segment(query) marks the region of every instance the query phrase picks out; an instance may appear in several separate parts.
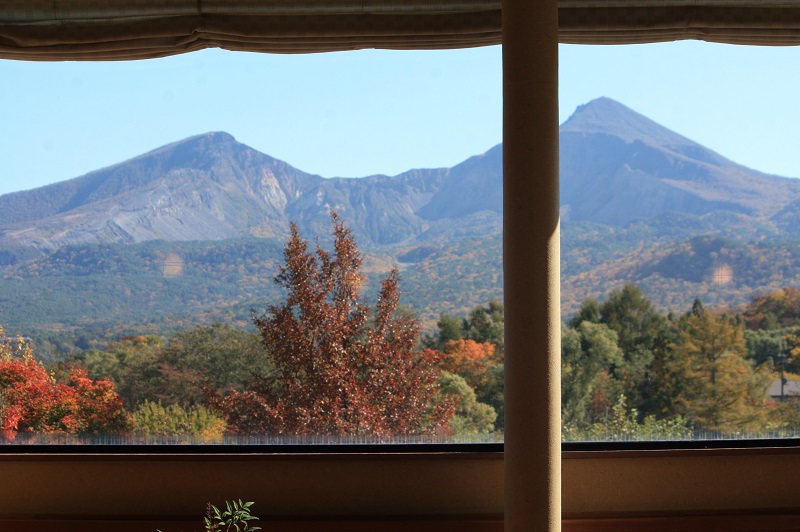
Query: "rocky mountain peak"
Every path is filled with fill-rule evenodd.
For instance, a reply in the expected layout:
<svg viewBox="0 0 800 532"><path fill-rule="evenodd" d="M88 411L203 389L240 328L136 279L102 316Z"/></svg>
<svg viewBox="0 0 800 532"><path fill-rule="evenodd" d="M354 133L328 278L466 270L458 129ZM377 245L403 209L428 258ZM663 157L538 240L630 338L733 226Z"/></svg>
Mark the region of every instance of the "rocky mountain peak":
<svg viewBox="0 0 800 532"><path fill-rule="evenodd" d="M581 106L561 127L561 190L562 214L568 218L622 226L637 219L647 219L664 212L676 212L699 215L717 211L725 211L759 217L770 217L800 191L800 181L768 176L736 164L713 151L666 128L609 98L599 98Z"/></svg>
<svg viewBox="0 0 800 532"><path fill-rule="evenodd" d="M162 164L165 170L189 167L195 168L207 166L220 157L226 158L233 154L251 149L245 145L240 143L231 135L225 132L210 132L194 136L163 146L134 159L124 164L143 159L149 164Z"/></svg>
<svg viewBox="0 0 800 532"><path fill-rule="evenodd" d="M567 121L561 126L560 131L564 133L575 132L575 133L604 134L619 138L628 143L639 141L650 145L666 147L691 146L700 148L700 145L670 130L624 105L608 97L601 97L579 106Z"/></svg>
<svg viewBox="0 0 800 532"><path fill-rule="evenodd" d="M208 132L203 134L192 136L164 147L164 148L175 147L183 147L192 149L200 152L209 150L229 148L243 145L236 140L233 135L226 132L219 131L215 132Z"/></svg>

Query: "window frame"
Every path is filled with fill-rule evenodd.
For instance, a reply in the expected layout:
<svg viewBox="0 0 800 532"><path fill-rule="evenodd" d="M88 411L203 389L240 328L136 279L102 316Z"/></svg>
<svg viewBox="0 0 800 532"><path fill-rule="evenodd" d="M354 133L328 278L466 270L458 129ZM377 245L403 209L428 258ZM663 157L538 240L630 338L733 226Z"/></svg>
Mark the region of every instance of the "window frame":
<svg viewBox="0 0 800 532"><path fill-rule="evenodd" d="M419 514L478 513L489 509L502 511L510 490L525 484L539 488L544 481L537 476L558 475L549 448L536 445L523 452L540 455L551 466L543 471L529 466L516 470L505 452L477 456L457 453L437 453L365 455L319 454L313 456L250 454L161 456L121 454L101 455L78 453L67 457L56 452L45 454L0 454L0 469L15 481L0 489L0 515L83 515L94 512L124 512L128 515L185 515L196 513L195 504L221 494L223 499L238 496L222 491L235 489L247 498L275 505L290 499L296 503L286 507L297 515L324 515L342 494L320 492L313 480L326 479L322 489L341 483L337 462L346 463L351 482L361 484L361 493L345 508L333 508L334 512L356 508L360 515L395 515L400 511ZM564 455L565 511L584 512L599 508L607 510L640 510L709 508L772 507L799 506L792 489L794 480L784 473L800 466L800 449L793 447L777 453L767 449L686 451L695 455L672 451L642 450L638 456L611 455L602 450L583 457ZM553 430L553 420L539 415L526 420L520 414L518 423L530 422L546 433ZM629 497L631 490L643 486L640 477L650 484L648 494ZM514 442L514 453L520 455L527 439L524 435ZM509 32L515 40L523 36L515 23ZM385 490L397 479L399 490L393 496ZM535 37L547 43L556 40L549 34ZM401 505L411 497L421 499L407 506ZM279 482L270 482L270 473L278 474ZM506 0L504 7L525 3ZM524 15L535 13L538 5L525 11ZM508 484L508 476L523 482ZM554 73L545 71L543 78L552 78ZM289 468L276 468L274 464L289 464ZM126 483L132 476L137 480L131 486ZM555 1L544 7L552 12ZM432 500L420 500L433 492ZM550 32L558 25L548 22ZM530 504L551 504L552 500ZM439 467L450 462L453 468ZM535 39L528 37L530 48Z"/></svg>

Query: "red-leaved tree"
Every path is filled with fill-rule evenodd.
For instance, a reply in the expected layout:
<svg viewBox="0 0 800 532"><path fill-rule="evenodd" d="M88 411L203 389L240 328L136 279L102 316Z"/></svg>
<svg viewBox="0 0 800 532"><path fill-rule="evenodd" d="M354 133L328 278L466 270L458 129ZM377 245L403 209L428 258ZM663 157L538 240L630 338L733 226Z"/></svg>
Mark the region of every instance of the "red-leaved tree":
<svg viewBox="0 0 800 532"><path fill-rule="evenodd" d="M296 226L292 224L290 238L284 250L284 263L274 281L288 292L284 304L270 306L264 315L253 320L276 367L274 378L253 384L243 391L233 391L215 401L234 431L245 434L330 435L370 435L379 437L444 432L455 411L454 399L437 399L438 382L442 355L432 350L418 351L416 346L419 329L415 319L396 313L399 301L399 275L394 269L382 282L377 303L372 309L363 303L360 293L365 277L361 272L362 258L350 229L332 212L334 245L331 254L318 245L312 253L308 242L300 237Z"/></svg>
<svg viewBox="0 0 800 532"><path fill-rule="evenodd" d="M6 340L0 326L0 416L0 429L9 437L18 432L88 434L125 432L129 427L129 417L123 409L122 400L114 390L114 384L107 380L91 381L83 368L72 368L68 382L57 382L40 361L35 359L27 343L22 339Z"/></svg>

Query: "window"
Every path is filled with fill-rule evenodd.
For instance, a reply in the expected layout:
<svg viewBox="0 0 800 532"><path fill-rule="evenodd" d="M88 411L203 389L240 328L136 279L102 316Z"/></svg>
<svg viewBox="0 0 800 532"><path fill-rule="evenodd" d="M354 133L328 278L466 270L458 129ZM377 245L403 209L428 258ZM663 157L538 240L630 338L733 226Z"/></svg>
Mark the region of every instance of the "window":
<svg viewBox="0 0 800 532"><path fill-rule="evenodd" d="M8 120L21 125L2 139L10 154L1 196L4 293L0 310L9 350L20 335L48 367L32 365L44 381L55 367L54 405L72 400L85 368L89 396L113 382L117 402L87 405L108 415L107 427L63 424L66 413L7 420L14 443L83 441L151 443L305 443L333 433L280 437L243 419L245 396L225 394L252 388L275 373L251 319L286 297L274 281L293 221L304 239L318 238L330 250L331 211L337 211L365 254L364 303L373 304L382 278L396 265L400 268L401 303L421 326L426 347L444 352L445 339L433 338L442 311L459 321L471 310L502 300L501 237L501 132L500 49L491 47L460 51L369 51L300 56L242 54L213 50L137 63L2 63L14 84L5 90L18 105L6 111ZM454 365L445 386L449 396L465 396L451 435L458 441L502 441L501 328L478 332L494 311L467 342L464 357L477 353L485 358L480 375ZM438 442L445 436L411 428L394 435L406 442ZM458 180L471 178L490 193L469 190L470 198L459 192ZM451 276L444 265L459 260L461 273ZM350 444L373 440L366 428ZM205 404L227 411L228 424ZM484 248L490 250L488 263L475 260Z"/></svg>
<svg viewBox="0 0 800 532"><path fill-rule="evenodd" d="M52 102L34 112L22 104L13 111L30 118L9 118L25 125L25 131L7 132L6 145L27 137L35 140L30 151L37 153L51 153L59 147L68 149L52 157L21 157L9 161L11 177L18 176L28 187L38 183L30 180L37 160L52 164L48 175L73 176L138 155L176 138L195 138L194 132L243 128L254 139L250 144L261 142L275 143L277 152L267 148L261 151L277 154L279 159L301 159L304 153L314 153L307 164L309 172L330 175L364 175L374 173L389 155L376 156L377 150L366 150L373 159L373 167L340 168L325 172L323 164L337 159L336 154L354 149L364 152L364 146L352 140L364 139L363 130L373 131L368 138L391 134L398 136L383 141L382 146L392 146L392 153L400 152L410 138L433 154L439 155L445 148L436 140L445 137L462 150L481 151L475 144L491 145L491 130L496 136L499 101L487 106L487 96L498 92L497 83L475 73L476 69L466 67L471 58L483 61L496 71L499 61L499 49L481 49L461 52L432 52L431 66L419 66L418 53L363 52L357 55L347 53L306 58L305 69L281 74L302 60L296 57L249 56L210 51L140 64L86 64L52 65L6 63L7 69L28 82L19 85L41 87L26 96L39 102ZM575 143L570 136L592 134L591 127L603 129L602 120L627 120L629 129L641 128L633 133L610 131L629 143L642 140L624 135L669 135L625 105L629 99L657 113L665 106L650 107L652 101L682 101L680 111L661 115L674 131L704 126L697 135L705 135L710 146L716 142L719 129L712 125L718 121L726 125L733 122L731 109L739 106L738 101L727 105L715 96L723 91L722 87L670 82L680 71L683 77L701 81L705 75L729 86L740 86L743 82L729 66L735 61L751 60L763 71L755 78L762 79L776 74L794 51L785 49L733 49L728 46L683 42L618 48L567 46L562 47L561 119L567 137L562 136L562 172L570 177L564 181L562 189L564 230L562 273L564 278L562 307L565 320L570 321L565 342L567 348L581 336L584 347L594 341L610 340L610 344L621 343L620 331L600 327L599 331L578 331L578 322L572 318L585 301L593 298L603 300L613 290L619 290L625 283L624 261L632 257L625 254L646 244L649 239L658 239L659 245L712 246L702 260L714 263L702 270L696 270L690 260L684 266L683 277L671 277L663 272L647 270L666 264L657 245L649 249L651 264L636 264L632 279L642 281L637 287L647 299L655 298L654 311L663 317L672 312L671 334L678 334L678 317L687 312L696 297L710 309L730 305L732 314L745 312L743 306L757 293L756 288L738 279L739 265L753 263L748 257L736 256L736 274L722 255L738 252L724 247L726 241L746 243L765 239L764 227L742 224L741 208L749 208L746 203L706 207L707 213L679 212L685 205L678 203L677 211L670 211L677 204L649 206L637 201L638 211L632 208L634 200L626 197L618 206L596 194L591 199L603 199L586 213L586 186L575 187L570 180L576 173L592 179L594 170L575 168L594 163L584 146ZM146 372L153 369L153 352L162 350L161 340L146 337L154 333L168 339L179 330L220 320L225 325L195 330L195 337L187 334L179 338L193 350L199 341L258 343L227 327L249 325L249 308L258 308L275 296L274 292L257 292L269 284L262 281L272 275L268 268L258 270L247 243L237 243L241 248L199 252L195 243L149 242L157 232L143 236L141 250L135 253L133 263L148 273L137 277L142 271L121 271L119 262L132 260L108 248L98 249L87 235L74 237L78 245L58 255L50 262L32 262L34 267L52 271L28 273L16 263L31 259L23 253L6 251L7 284L4 322L9 332L33 336L34 343L45 357L53 358L74 352L79 362L93 367L93 378L105 377L104 371L123 383L126 405L130 411L146 398L158 398L170 405L175 397L158 395L141 383L144 379L137 373L138 384L127 383L119 368L113 367L113 357L127 357L144 365L137 371ZM692 422L679 414L696 415L692 410L674 405L675 392L660 388L653 367L655 360L649 359L625 378L613 373L619 365L607 360L595 369L594 376L579 386L569 379L589 378L578 372L564 379L566 439L576 439L600 437L582 432L588 425L613 440L620 423L632 430L646 430L644 437L691 438L709 436L692 432ZM377 251L368 267L380 271L382 262L395 260L405 267L402 278L414 289L404 301L421 312L420 316L431 335L447 332L436 326L439 311L446 311L457 326L470 308L492 300L499 294L499 237L481 235L462 248L446 251L429 242L424 241L397 247L394 251ZM748 341L746 362L761 367L753 393L762 395L767 386L772 388L772 397L764 397L771 417L758 416L760 427L779 427L787 430L776 433L761 433L750 420L744 432L754 435L793 435L793 410L782 403L792 404L795 387L790 356L792 325L761 329L761 323L748 323L750 330L741 337ZM455 134L428 127L429 138L411 134L420 128L409 110L389 128L379 112L384 100L371 97L388 92L390 101L408 97L413 86L425 86L413 107L425 115L432 116L435 109L439 111L437 124L449 124ZM287 101L291 92L305 101L317 101L314 95L321 91L313 82L318 78L347 80L363 89L354 102L336 106L324 101L300 114ZM460 278L491 277L490 283L457 284L454 288L446 270L434 271L433 276L443 277L434 291L422 287L432 279L420 279L417 265L426 258L436 256L423 267L458 264L459 270L474 259L488 275L467 271ZM772 107L757 111L756 101L747 107L752 120L767 116L774 125L778 102L787 100L796 82L789 77L781 83L774 84L775 98L757 100ZM449 107L443 107L445 89L436 81L459 69L460 85L472 87L459 101L449 98ZM183 404L199 401L200 392L188 382L198 377L185 368L171 368L178 376L162 377L176 379L188 399ZM201 264L207 269L222 253L232 258L211 275L214 281L196 290L200 277L192 278L191 270ZM749 149L736 145L728 149L745 157L758 147L770 146L769 156L748 165L775 164L773 153L791 152L790 148L774 149L775 143L762 140ZM791 272L779 266L763 284L764 295L791 285ZM243 225L246 236L275 237L281 231L253 217L245 220ZM679 165L713 155L702 151L702 143L686 142L679 160L668 160L664 164ZM496 229L497 213L483 212L479 206L470 213L479 233ZM67 89L59 85L57 90L74 103L66 107L46 92L48 75L67 79ZM323 92L337 102L350 102L344 98L353 89L329 80ZM432 307L418 295L427 293L448 293L447 306ZM201 104L189 98L176 97L186 84L190 79L191 91L203 100L206 111L198 117L195 111ZM247 296L235 295L237 305L227 305L230 283L247 286ZM272 242L271 257L267 249L255 250L268 258L260 266L274 266L280 243ZM391 240L394 236L362 232L368 246L385 243L381 239ZM383 61L383 53L393 55L400 67L384 71L376 70ZM107 158L94 163L86 163L88 156L80 154L79 146L91 147L90 153ZM92 110L100 110L104 123L123 125L120 129L91 121ZM266 83L258 69L287 81L282 84ZM646 429L640 427L647 415L666 423ZM347 70L371 72L365 81L352 80ZM100 281L90 275L80 282L81 274L95 273L98 267L109 275ZM220 134L206 139L214 151L213 142L238 142ZM656 221L644 221L650 208L664 211ZM676 215L684 224L693 223L686 231L674 233ZM659 161L641 161L642 157L655 155L636 153L645 172ZM339 124L353 129L335 136L328 132ZM57 127L79 123L84 126L68 134ZM20 317L25 315L37 325L32 328L18 325ZM72 268L66 275L68 282L52 282L65 274L57 269L66 265ZM121 141L112 131L132 132L131 140ZM349 122L345 118L357 112L365 112L365 119ZM466 107L480 110L481 116L467 116L461 110ZM60 244L46 244L48 234L41 234L35 244L41 247ZM660 65L652 75L641 75L648 64ZM475 260L476 245L492 251ZM199 232L184 238L199 240L207 229L199 225ZM417 167L454 165L434 161L429 164L405 164ZM783 171L776 167L767 167L768 173L791 174L791 168ZM768 353L764 351L783 344L786 353ZM400 173L403 163L398 161L386 174ZM792 247L782 246L771 252L792 254ZM235 93L237 98L208 99L215 95ZM673 249L670 260L689 260ZM790 124L793 118L781 111L781 123ZM780 395L780 371L785 377L783 400ZM777 221L784 229L791 226L791 219ZM667 345L678 341L676 336L660 340ZM258 346L237 351L257 354ZM80 103L79 95L92 101L92 106ZM452 57L469 58L459 65L453 62ZM81 294L93 294L82 301L73 300ZM209 71L220 72L212 78L200 73ZM714 107L697 103L713 100L717 103ZM577 105L581 107L572 120L569 115ZM54 323L35 322L38 317L45 317ZM243 358L241 364L252 367L252 360ZM712 66L719 68L721 73L709 75ZM677 168L674 179L681 179L682 168ZM606 75L612 64L617 76ZM606 94L614 95L618 101L601 98ZM168 126L154 126L154 117ZM359 159L351 154L342 164ZM478 120L493 126L475 127ZM97 74L102 71L108 74L95 82ZM12 99L22 98L22 94L8 93ZM631 418L634 408L639 414L634 423ZM651 345L645 358L655 356ZM676 376L668 372L659 378L666 379ZM617 353L627 358L626 347ZM5 182L5 186L13 188L13 179ZM776 143L792 136L785 133ZM700 190L700 196L716 192ZM42 280L37 284L28 282L38 277ZM304 150L303 143L313 146L311 150ZM13 149L12 153L24 154L22 149ZM612 423L615 411L621 418ZM470 199L454 195L463 203ZM601 235L614 234L614 241ZM172 115L158 107L164 104ZM14 234L5 237L13 244ZM602 145L608 155L613 149ZM61 310L64 316L54 313L52 309ZM124 316L123 321L114 321L116 316ZM653 396L662 397L661 402L654 401ZM48 294L47 299L41 298L36 294ZM80 244L89 242L89 246L82 249ZM123 108L119 104L121 100L128 102ZM60 300L76 304L57 304ZM241 126L236 120L245 116ZM453 155L457 160L467 155ZM440 226L439 231L453 230ZM682 196L674 201L687 201ZM761 126L764 135L768 126ZM172 353L173 361L180 355ZM20 208L11 204L7 209ZM601 335L590 339L589 334ZM615 341L609 334L618 335ZM785 233L791 239L791 230Z"/></svg>
<svg viewBox="0 0 800 532"><path fill-rule="evenodd" d="M611 489L603 490L602 486L598 486L602 489L593 489L599 485L582 482L568 482L576 477L570 477L569 470L565 474L565 486L577 489L585 488L587 486L593 486L588 490L597 495L602 495L602 500L595 500L595 505L572 506L576 508L585 510L594 508L598 510L602 509L607 511L611 508L625 508L642 510L643 508L652 509L675 507L686 507L686 500L693 499L693 495L701 496L695 500L695 504L704 504L706 508L730 508L743 503L742 499L735 493L730 489L731 483L731 478L738 478L738 482L734 484L743 488L746 486L748 488L739 490L739 492L752 492L747 500L747 504L751 507L766 507L777 504L782 505L783 501L787 501L786 496L792 493L791 486L782 485L784 489L780 486L776 489L777 481L779 482L789 477L779 474L787 468L774 467L770 470L773 474L766 473L766 477L763 469L757 472L751 468L740 477L735 477L738 471L743 471L735 465L731 468L731 462L729 458L721 464L718 462L711 466L712 474L702 474L699 476L691 476L692 466L697 464L689 460L683 462L681 471L684 473L689 473L691 478L699 482L686 481L687 477L684 475L677 475L685 482L669 482L674 479L672 474L667 474L658 477L660 482L656 483L651 482L653 477L642 476L641 471L642 460L631 461L629 465L636 470L635 474L630 475L624 479L621 483L616 486L622 485L634 487L638 485L632 481L639 477L644 478L651 487L657 487L660 495L655 499L646 500L639 497L632 497L633 503L628 499L629 505L622 504L615 504L614 501L610 501L605 496L613 493L617 493L617 489ZM590 32L584 31L584 39L588 34L590 39L596 39L601 40L609 34L615 33L611 30L604 35L603 31L605 27L602 22L609 17L584 17L582 12L578 17L564 17L565 21L563 33L570 36L581 33L580 30L574 33L570 33L570 27L567 23L582 20L584 24L589 21ZM43 508L42 513L48 513L53 511L54 507L52 501L62 500L57 496L55 497L43 497L39 499L42 501L48 501L48 505L32 508L32 501L27 498L20 504L20 500L16 499L12 502L8 502L10 499L4 499L6 508L11 508L11 510L24 508L27 512L34 512L39 509ZM118 503L114 508L130 508L119 504L120 500L124 499L130 502L130 497L120 496L119 492L115 490L115 486L110 487L106 486L107 489L101 490L93 490L90 497L85 498L91 500L94 505L100 505L100 498L105 499L109 497ZM526 488L530 487L531 482L538 482L540 478L542 483L536 484L538 488L551 475L543 475L541 470L528 474L531 468L526 468L519 471L519 476L524 478L527 484ZM460 508L468 508L474 511L475 496L481 494L492 493L496 493L500 491L499 486L495 486L495 490L473 489L469 490L468 500L468 504ZM687 36L692 32L697 32L697 27L702 27L702 22L707 21L709 17L707 14L705 18L701 17L699 21L698 25L694 25L688 30L681 25L677 25L682 31L675 31L672 35L678 37L683 37ZM651 35L642 37L640 33L635 32L633 27L625 26L627 29L620 30L616 28L616 35L624 35L626 31L630 32L629 38L636 38L643 39L654 38L653 34L659 34L658 31L651 30ZM783 37L783 42L787 42L791 39L786 37L786 33L780 31L778 27L774 30L761 36L762 42L771 36L774 40L778 40ZM522 32L516 32L513 30L522 28L516 28L512 25L505 26L505 37L508 41L512 41L527 34ZM761 457L755 462L762 465L766 462L771 462L773 465L778 464L791 467L792 461L781 457L771 461ZM53 487L57 488L56 483L52 482L52 477L48 477L46 481L42 480L42 477L38 477L38 483L36 480L32 483L39 488ZM33 467L22 467L17 471L27 472L29 475L20 475L20 478L31 479L30 473L31 469L38 469L40 464L33 464ZM252 482L245 476L245 482L248 487L255 488L256 484L262 488L267 484L260 480L256 482ZM453 510L454 507L443 504L440 501L434 504L435 508L441 511ZM159 503L159 498L148 494L147 498L150 502L145 507L152 509L154 503ZM233 467L224 474L228 478L241 480L244 477L237 477ZM678 490L674 493L680 493L680 496L670 497L669 490L665 489L666 484ZM719 14L719 10L708 9L703 9L700 14L712 13L710 17L713 21L713 12ZM755 481L761 481L767 477L768 481L760 486L768 489L759 489L754 484ZM520 3L511 2L506 4L506 8L514 8L525 5ZM666 462L660 462L674 468L679 460L670 460ZM555 94L549 94L548 102L552 108L555 101ZM182 485L182 490L191 490L196 487L189 483ZM156 479L163 478L163 469L161 469L151 478ZM541 29L548 31L552 29L553 24L548 25L544 22ZM594 475L590 475L592 479L597 480L601 477L608 476L601 473ZM71 489L82 488L81 484L74 483L70 483ZM100 468L105 472L111 472L114 470L113 466ZM520 63L512 61L515 73L520 67ZM506 138L507 141L520 130L512 129L511 135ZM714 499L713 495L723 493L722 500ZM388 508L397 510L397 499L395 499L395 505L388 505ZM553 507L558 512L558 504L552 505L543 504L542 506ZM214 471L218 474L219 468L217 464L209 470ZM30 493L30 492L22 490L15 490L16 494ZM747 28L753 25L744 24L744 34L747 35ZM768 10L764 10L759 13L767 18ZM538 73L547 80L547 71ZM252 462L246 465L249 470L248 473L252 472ZM670 506L670 501L678 501L678 506ZM460 486L459 482L447 482L450 485ZM521 12L514 12L515 15L526 14L524 8ZM788 506L796 502L789 499L785 506ZM147 486L159 485L159 482L150 482ZM750 11L745 18L748 20L752 20ZM776 498L772 496L782 494L784 498ZM517 512L512 517L518 518L521 512ZM513 493L521 493L525 490L519 489ZM696 489L696 490L688 494L687 489ZM64 476L62 470L62 475L56 478L69 478ZM546 95L547 90L542 90L540 93ZM191 467L197 468L197 463L193 463ZM375 507L371 505L370 509L375 512ZM791 20L791 17L781 17L787 20ZM716 487L720 487L724 488L722 491L716 489ZM534 416L539 422L544 420ZM384 482L386 478L394 478L390 476L384 476ZM780 11L781 16L785 14L785 11ZM514 495L509 491L506 496ZM359 503L363 502L364 498L360 498ZM537 231L535 237L541 236ZM129 472L132 468L124 468ZM374 500L373 496L366 499ZM265 497L268 498L269 494L265 493ZM511 468L510 473L516 471ZM731 32L732 35L736 35L736 32ZM543 244L539 249L541 253ZM86 505L81 508L86 510ZM721 8L724 14L725 8ZM659 10L659 16L663 15ZM525 24L530 20L524 20ZM547 203L545 197L543 203ZM593 469L591 466L585 469ZM599 471L595 467L593 471ZM386 506L382 509L386 512ZM69 508L74 512L75 508ZM555 38L549 40L554 42ZM520 452L518 456L525 453ZM56 468L60 467L58 462ZM610 469L616 471L615 467ZM453 478L447 477L449 481ZM698 33L691 33L692 36ZM549 71L552 75L555 72ZM148 490L141 490L144 493ZM704 459L703 463L708 463ZM604 469L608 472L608 467ZM55 493L59 493L58 488ZM711 494L711 499L707 496ZM342 510L342 508L337 508L337 510ZM548 43L545 39L544 44ZM494 508L499 507L495 504ZM528 514L535 512L529 511ZM536 59L542 59L540 56ZM574 501L575 499L566 499ZM287 478L291 478L290 474ZM444 493L443 489L440 493ZM430 507L426 509L430 511ZM63 510L64 507L59 507Z"/></svg>
<svg viewBox="0 0 800 532"><path fill-rule="evenodd" d="M565 439L706 439L798 437L798 413L793 360L799 315L793 313L797 300L797 243L793 220L800 186L800 170L792 153L794 116L784 111L799 80L783 67L797 50L776 48L752 48L689 41L621 47L561 46L562 311L564 318L562 395Z"/></svg>

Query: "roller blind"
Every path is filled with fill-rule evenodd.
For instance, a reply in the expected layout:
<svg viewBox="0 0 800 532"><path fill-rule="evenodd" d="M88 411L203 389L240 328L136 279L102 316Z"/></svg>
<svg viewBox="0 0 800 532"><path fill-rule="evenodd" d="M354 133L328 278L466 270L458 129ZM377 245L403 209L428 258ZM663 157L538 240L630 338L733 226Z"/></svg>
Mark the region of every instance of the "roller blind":
<svg viewBox="0 0 800 532"><path fill-rule="evenodd" d="M691 39L713 42L754 45L800 45L800 1L796 0L559 0L559 38L561 42L580 44L630 44Z"/></svg>
<svg viewBox="0 0 800 532"><path fill-rule="evenodd" d="M501 43L501 0L81 0L0 0L0 58L35 60L125 60L158 57L212 47L243 51L282 53L303 53L372 48L399 49L444 49L497 44ZM784 45L800 44L800 0L560 0L559 5L559 33L561 42L591 44L625 44L690 39L743 44Z"/></svg>
<svg viewBox="0 0 800 532"><path fill-rule="evenodd" d="M122 60L152 58L213 47L242 51L285 53L303 53L374 48L399 49L438 49L467 47L501 43L501 13L499 0L206 0L0 0L0 57L35 60Z"/></svg>

